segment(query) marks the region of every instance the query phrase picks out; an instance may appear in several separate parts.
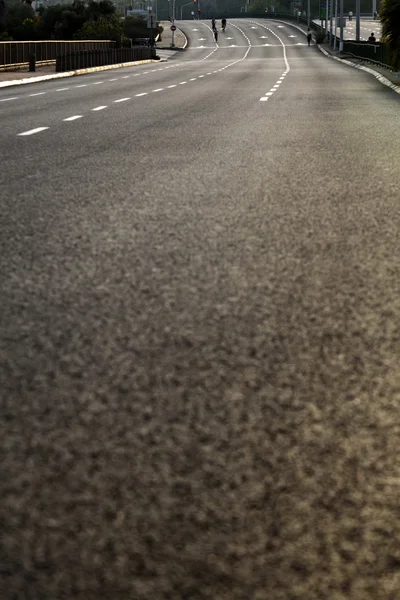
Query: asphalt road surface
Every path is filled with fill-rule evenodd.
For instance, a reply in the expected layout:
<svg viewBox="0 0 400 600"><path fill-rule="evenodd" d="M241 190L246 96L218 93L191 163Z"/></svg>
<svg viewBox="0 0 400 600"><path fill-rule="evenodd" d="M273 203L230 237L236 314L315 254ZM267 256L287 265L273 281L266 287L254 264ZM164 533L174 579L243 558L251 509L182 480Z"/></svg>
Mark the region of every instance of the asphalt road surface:
<svg viewBox="0 0 400 600"><path fill-rule="evenodd" d="M0 255L1 291L0 378L1 409L0 598L10 600L398 600L400 587L400 334L400 170L400 96L369 75L325 57L290 25L234 21L214 44L208 22L183 22L190 43L187 51L160 63L1 90Z"/></svg>

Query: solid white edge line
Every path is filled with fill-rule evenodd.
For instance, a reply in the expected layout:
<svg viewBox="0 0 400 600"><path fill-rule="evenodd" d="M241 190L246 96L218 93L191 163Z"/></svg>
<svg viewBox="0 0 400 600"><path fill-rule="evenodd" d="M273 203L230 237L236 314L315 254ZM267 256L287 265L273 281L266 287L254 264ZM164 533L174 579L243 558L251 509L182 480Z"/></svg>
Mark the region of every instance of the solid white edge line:
<svg viewBox="0 0 400 600"><path fill-rule="evenodd" d="M29 136L42 131L49 129L49 127L40 127L30 130L17 134L19 136Z"/></svg>

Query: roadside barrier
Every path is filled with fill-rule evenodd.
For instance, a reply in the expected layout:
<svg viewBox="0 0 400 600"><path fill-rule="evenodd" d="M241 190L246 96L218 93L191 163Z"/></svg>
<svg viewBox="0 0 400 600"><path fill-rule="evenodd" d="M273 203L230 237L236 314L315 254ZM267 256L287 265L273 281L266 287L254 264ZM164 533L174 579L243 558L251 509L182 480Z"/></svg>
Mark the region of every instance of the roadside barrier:
<svg viewBox="0 0 400 600"><path fill-rule="evenodd" d="M63 41L59 40L49 40L47 41L24 41L0 42L0 67L5 68L24 64L28 65L32 55L36 56L36 62L50 61L55 60L58 55L86 50L95 50L106 49L115 47L115 42L108 40Z"/></svg>
<svg viewBox="0 0 400 600"><path fill-rule="evenodd" d="M114 48L102 50L86 50L68 53L57 56L56 61L56 72L70 71L100 66L118 64L126 62L131 62L155 58L155 49L146 46L136 46L131 48Z"/></svg>

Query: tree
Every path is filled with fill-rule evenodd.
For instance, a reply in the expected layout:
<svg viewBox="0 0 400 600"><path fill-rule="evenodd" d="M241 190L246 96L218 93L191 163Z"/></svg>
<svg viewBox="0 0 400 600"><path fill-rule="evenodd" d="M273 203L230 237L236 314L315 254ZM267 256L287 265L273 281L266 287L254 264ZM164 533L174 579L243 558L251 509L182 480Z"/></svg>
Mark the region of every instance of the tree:
<svg viewBox="0 0 400 600"><path fill-rule="evenodd" d="M113 40L117 42L117 45L121 45L121 41L123 33L121 22L117 15L110 18L101 17L94 21L86 21L78 32L74 35L74 39L90 39Z"/></svg>
<svg viewBox="0 0 400 600"><path fill-rule="evenodd" d="M400 69L400 0L382 0L381 7L379 13L380 20L382 24L382 40L387 46L389 53L389 59L392 65L395 70Z"/></svg>
<svg viewBox="0 0 400 600"><path fill-rule="evenodd" d="M61 14L61 21L54 24L54 34L57 39L66 39L64 40L72 39L77 32L81 29L85 22L85 18L83 14L79 14L74 10L68 9L70 10L64 10Z"/></svg>
<svg viewBox="0 0 400 600"><path fill-rule="evenodd" d="M24 40L26 35L30 38L35 37L33 34L33 30L31 21L35 19L35 12L29 4L18 2L6 2L4 21L2 32L6 29L10 37L16 40ZM25 20L26 22L24 27Z"/></svg>
<svg viewBox="0 0 400 600"><path fill-rule="evenodd" d="M101 0L97 2L93 0L90 0L86 7L85 6L84 15L87 20L96 20L102 17L110 17L116 14L116 8L114 4L111 0Z"/></svg>
<svg viewBox="0 0 400 600"><path fill-rule="evenodd" d="M5 0L0 0L0 32L5 30L6 25L6 7Z"/></svg>

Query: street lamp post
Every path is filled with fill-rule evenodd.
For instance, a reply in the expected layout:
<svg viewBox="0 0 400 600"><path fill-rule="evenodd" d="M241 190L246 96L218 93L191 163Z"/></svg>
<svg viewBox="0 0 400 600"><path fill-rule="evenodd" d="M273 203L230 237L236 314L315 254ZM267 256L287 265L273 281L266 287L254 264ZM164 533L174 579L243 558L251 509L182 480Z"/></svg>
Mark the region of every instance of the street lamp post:
<svg viewBox="0 0 400 600"><path fill-rule="evenodd" d="M173 0L172 5L172 25L174 25L175 17L175 0ZM174 47L175 45L174 39L175 33L174 29L173 31L172 29L172 34L171 47Z"/></svg>
<svg viewBox="0 0 400 600"><path fill-rule="evenodd" d="M360 0L356 0L356 42L359 42L360 40Z"/></svg>
<svg viewBox="0 0 400 600"><path fill-rule="evenodd" d="M335 0L335 10L334 21L335 25L334 42L334 51L336 51L337 43L337 24L338 6L338 0Z"/></svg>
<svg viewBox="0 0 400 600"><path fill-rule="evenodd" d="M344 27L344 0L340 0L340 37L339 52L342 53L343 51L343 47Z"/></svg>
<svg viewBox="0 0 400 600"><path fill-rule="evenodd" d="M181 6L181 13L180 20L183 20L183 8L187 6L193 5L193 1L191 2L190 2Z"/></svg>

